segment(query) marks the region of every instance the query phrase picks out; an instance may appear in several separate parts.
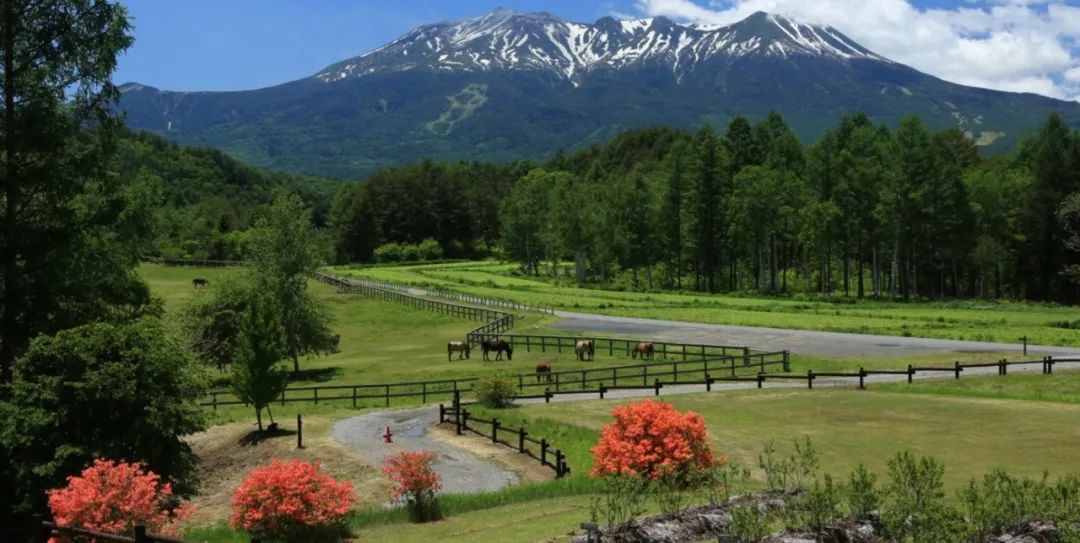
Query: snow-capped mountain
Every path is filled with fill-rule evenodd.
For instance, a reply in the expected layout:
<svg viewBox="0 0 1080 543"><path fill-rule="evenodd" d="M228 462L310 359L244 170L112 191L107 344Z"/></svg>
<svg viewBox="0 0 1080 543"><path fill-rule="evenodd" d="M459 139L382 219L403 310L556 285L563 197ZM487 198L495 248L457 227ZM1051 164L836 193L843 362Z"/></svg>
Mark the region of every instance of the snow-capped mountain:
<svg viewBox="0 0 1080 543"><path fill-rule="evenodd" d="M809 56L845 60L854 59L887 60L862 47L832 27L801 24L786 17L759 12L744 20L729 26L681 25L663 17L619 21L607 16L593 24L568 22L546 13L518 14L502 8L491 13L467 20L422 26L375 50L330 66L315 76L323 82L334 82L378 73L422 69L455 72L506 70L548 71L576 83L593 71L628 68L648 64L667 66L677 77L717 58L729 59L750 55L782 57Z"/></svg>
<svg viewBox="0 0 1080 543"><path fill-rule="evenodd" d="M659 124L693 130L708 122L721 129L736 114L758 119L777 110L804 140L815 140L843 115L863 111L877 122L895 125L905 116L914 113L935 129L959 127L990 152L1007 150L1055 111L1080 128L1080 105L1039 96L978 89L946 82L875 54L833 28L803 24L782 16L758 13L730 26L681 25L664 18L633 20L601 19L592 24L568 22L546 13L520 14L499 10L470 20L424 25L377 49L317 71L312 76L268 88L233 92L169 92L138 83L123 85L120 106L133 128L158 132L179 142L217 147L257 165L314 174L358 178L381 166L430 158L447 160L542 158L561 148L571 149L610 138L621 130Z"/></svg>

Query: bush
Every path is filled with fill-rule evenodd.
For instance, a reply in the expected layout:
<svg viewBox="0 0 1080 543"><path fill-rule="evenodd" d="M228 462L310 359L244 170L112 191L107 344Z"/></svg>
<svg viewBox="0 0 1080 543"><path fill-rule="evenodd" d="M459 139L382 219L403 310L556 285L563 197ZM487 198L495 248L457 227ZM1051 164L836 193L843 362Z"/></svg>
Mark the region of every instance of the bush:
<svg viewBox="0 0 1080 543"><path fill-rule="evenodd" d="M483 405L489 408L498 409L507 407L512 404L512 399L515 393L513 380L509 375L501 374L497 374L489 377L482 377L477 380L474 386L474 392L478 401Z"/></svg>
<svg viewBox="0 0 1080 543"><path fill-rule="evenodd" d="M886 501L882 516L882 521L888 535L902 541L909 539L914 543L934 543L957 540L958 521L956 512L947 506L943 486L944 467L930 456L917 459L911 453L906 451L898 454L887 462L890 482L886 490Z"/></svg>
<svg viewBox="0 0 1080 543"><path fill-rule="evenodd" d="M857 519L862 520L870 518L872 512L878 510L880 505L880 494L876 487L876 475L870 473L863 464L860 464L850 476L845 499L851 515Z"/></svg>
<svg viewBox="0 0 1080 543"><path fill-rule="evenodd" d="M436 455L432 452L426 451L406 451L385 458L385 464L382 470L394 483L391 493L392 498L403 502L409 511L410 519L416 522L426 522L441 519L441 514L434 494L441 488L440 476L431 467Z"/></svg>
<svg viewBox="0 0 1080 543"><path fill-rule="evenodd" d="M195 457L183 436L203 430L207 412L197 404L206 392L205 370L159 320L149 317L125 324L97 323L73 328L51 336L39 335L15 365L16 377L5 400L0 402L0 440L4 443L20 497L19 509L44 510L46 490L63 486L67 477L79 472L98 458L122 458L141 463L171 484L174 491L184 497L195 489Z"/></svg>
<svg viewBox="0 0 1080 543"><path fill-rule="evenodd" d="M176 503L170 483L161 483L159 476L137 464L100 459L96 459L93 465L83 470L79 476L69 477L67 487L48 491L48 504L55 522L62 525L69 525L113 534L130 535L135 524L145 525L150 532L168 535L176 535L175 525L193 512L186 502ZM52 538L53 542L70 540L66 538Z"/></svg>
<svg viewBox="0 0 1080 543"><path fill-rule="evenodd" d="M377 247L374 251L374 255L377 262L389 263L394 262L399 262L403 260L403 253L401 245L394 243L388 243Z"/></svg>
<svg viewBox="0 0 1080 543"><path fill-rule="evenodd" d="M230 524L234 529L244 530L253 536L290 541L305 541L340 537L344 530L344 520L355 498L351 482L338 482L328 475L320 472L318 464L294 460L287 462L274 460L270 465L252 469L233 496Z"/></svg>
<svg viewBox="0 0 1080 543"><path fill-rule="evenodd" d="M646 400L615 407L612 412L616 421L602 428L600 440L592 450L594 463L591 475L597 477L618 474L653 479L675 475L689 475L707 470L713 463L713 451L708 441L704 419L694 412L680 413L670 404Z"/></svg>

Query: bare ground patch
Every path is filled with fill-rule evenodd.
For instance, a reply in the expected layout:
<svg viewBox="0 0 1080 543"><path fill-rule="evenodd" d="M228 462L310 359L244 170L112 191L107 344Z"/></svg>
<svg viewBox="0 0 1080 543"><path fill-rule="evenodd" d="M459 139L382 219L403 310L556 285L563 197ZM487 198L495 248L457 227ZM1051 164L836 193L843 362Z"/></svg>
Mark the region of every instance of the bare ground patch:
<svg viewBox="0 0 1080 543"><path fill-rule="evenodd" d="M362 457L334 441L330 436L331 421L315 418L304 418L304 449L296 448L295 421L282 425L282 429L275 435L261 439L252 439L253 424L239 422L217 426L186 438L199 459L197 470L201 484L200 493L191 500L198 510L189 522L193 525L209 524L228 519L232 494L252 468L269 464L274 459L296 459L319 462L323 469L338 479L352 481L358 498L357 507L376 505L385 501L387 483Z"/></svg>

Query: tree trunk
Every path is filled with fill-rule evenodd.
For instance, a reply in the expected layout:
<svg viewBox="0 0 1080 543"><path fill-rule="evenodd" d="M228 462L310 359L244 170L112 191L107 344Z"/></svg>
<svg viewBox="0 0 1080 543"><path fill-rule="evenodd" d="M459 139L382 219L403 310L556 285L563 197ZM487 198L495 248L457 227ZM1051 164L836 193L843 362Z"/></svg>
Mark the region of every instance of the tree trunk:
<svg viewBox="0 0 1080 543"><path fill-rule="evenodd" d="M575 277L578 284L581 285L585 284L587 277L586 273L585 256L583 251L577 250L574 255L575 259Z"/></svg>
<svg viewBox="0 0 1080 543"><path fill-rule="evenodd" d="M4 2L4 33L3 37L4 43L4 124L3 128L5 157L5 209L3 229L3 279L4 305L2 331L0 338L0 383L12 382L12 365L17 355L18 331L18 307L19 293L16 240L16 215L18 195L15 143L15 82L14 71L16 15L14 2Z"/></svg>
<svg viewBox="0 0 1080 543"><path fill-rule="evenodd" d="M298 356L298 351L295 347L290 350L290 355L293 361L294 365L294 373L298 373L300 372Z"/></svg>
<svg viewBox="0 0 1080 543"><path fill-rule="evenodd" d="M257 406L255 408L257 419L257 423L258 431L261 432L263 431L262 418L261 414L262 408Z"/></svg>
<svg viewBox="0 0 1080 543"><path fill-rule="evenodd" d="M857 274L857 297L860 299L864 298L865 294L864 275L864 271L863 266L864 262L863 245L862 238L859 239L857 253L857 266L856 270Z"/></svg>
<svg viewBox="0 0 1080 543"><path fill-rule="evenodd" d="M894 238L894 246L891 267L890 297L891 301L896 299L899 276L899 238L898 236Z"/></svg>

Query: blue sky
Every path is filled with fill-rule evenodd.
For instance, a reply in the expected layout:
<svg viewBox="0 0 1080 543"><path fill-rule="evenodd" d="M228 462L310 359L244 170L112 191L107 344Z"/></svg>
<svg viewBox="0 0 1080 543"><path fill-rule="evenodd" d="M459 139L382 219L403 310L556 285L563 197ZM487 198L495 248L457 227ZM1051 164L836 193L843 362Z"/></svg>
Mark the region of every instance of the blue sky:
<svg viewBox="0 0 1080 543"><path fill-rule="evenodd" d="M477 16L503 5L517 11L546 11L570 20L591 22L603 16L640 17L663 15L684 22L733 22L757 10L783 13L809 23L830 24L878 53L951 81L992 88L1034 92L1067 99L1080 99L1080 0L521 0L290 0L124 0L135 25L136 44L124 54L114 79L119 83L134 81L169 90L234 90L263 87L308 76L327 65L377 47L421 24Z"/></svg>

